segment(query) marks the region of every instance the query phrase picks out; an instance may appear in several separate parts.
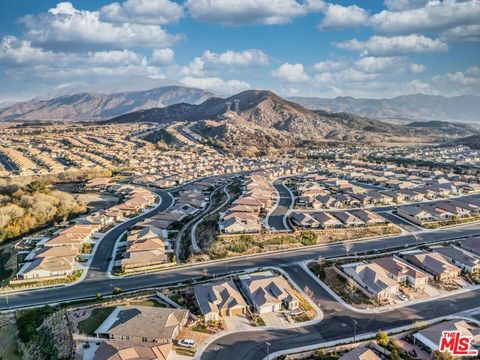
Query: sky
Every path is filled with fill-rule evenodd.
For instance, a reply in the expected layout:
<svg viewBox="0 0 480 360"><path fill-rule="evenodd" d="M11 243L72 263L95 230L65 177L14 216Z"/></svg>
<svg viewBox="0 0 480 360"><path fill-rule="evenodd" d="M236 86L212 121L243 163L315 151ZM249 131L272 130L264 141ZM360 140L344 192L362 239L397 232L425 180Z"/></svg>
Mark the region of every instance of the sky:
<svg viewBox="0 0 480 360"><path fill-rule="evenodd" d="M480 0L353 0L347 1L291 0L128 0L115 2L104 0L83 0L64 2L45 0L0 1L0 102L22 100L81 89L102 89L101 85L141 87L145 79L163 80L211 90L220 95L228 95L248 89L270 89L284 96L294 96L387 98L414 93L454 96L467 94L480 95Z"/></svg>

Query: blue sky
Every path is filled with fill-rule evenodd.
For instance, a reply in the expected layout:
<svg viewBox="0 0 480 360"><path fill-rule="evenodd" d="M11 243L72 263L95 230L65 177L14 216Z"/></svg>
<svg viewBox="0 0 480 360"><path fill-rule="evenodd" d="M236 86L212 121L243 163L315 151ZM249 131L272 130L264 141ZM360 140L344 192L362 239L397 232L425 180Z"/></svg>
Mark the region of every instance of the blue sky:
<svg viewBox="0 0 480 360"><path fill-rule="evenodd" d="M480 0L377 0L359 1L285 0L170 0L82 1L19 0L0 2L0 101L20 100L78 89L94 89L103 84L122 84L123 91L129 82L141 87L142 79L162 79L211 90L221 95L253 88L271 89L282 95L319 96L390 97L417 92L450 96L480 93Z"/></svg>

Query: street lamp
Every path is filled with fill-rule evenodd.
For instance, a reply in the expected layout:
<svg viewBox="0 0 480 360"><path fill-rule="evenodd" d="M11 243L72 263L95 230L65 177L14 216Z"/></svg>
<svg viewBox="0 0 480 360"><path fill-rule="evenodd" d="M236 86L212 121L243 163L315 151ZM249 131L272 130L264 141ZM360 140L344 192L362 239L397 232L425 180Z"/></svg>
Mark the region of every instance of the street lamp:
<svg viewBox="0 0 480 360"><path fill-rule="evenodd" d="M265 342L267 350L267 355L266 360L269 360L269 351L271 344L272 343L266 342Z"/></svg>
<svg viewBox="0 0 480 360"><path fill-rule="evenodd" d="M353 329L354 333L354 337L353 338L354 342L356 342L356 327L358 324L358 322L354 319L352 319L354 327Z"/></svg>

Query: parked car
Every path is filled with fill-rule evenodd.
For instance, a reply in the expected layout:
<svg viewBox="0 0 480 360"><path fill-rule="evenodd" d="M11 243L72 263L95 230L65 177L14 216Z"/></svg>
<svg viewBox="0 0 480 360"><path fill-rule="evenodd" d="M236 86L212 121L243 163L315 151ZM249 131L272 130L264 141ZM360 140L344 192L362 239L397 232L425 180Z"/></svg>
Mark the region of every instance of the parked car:
<svg viewBox="0 0 480 360"><path fill-rule="evenodd" d="M178 341L178 345L182 347L189 348L193 348L195 345L195 340L189 339L182 339Z"/></svg>

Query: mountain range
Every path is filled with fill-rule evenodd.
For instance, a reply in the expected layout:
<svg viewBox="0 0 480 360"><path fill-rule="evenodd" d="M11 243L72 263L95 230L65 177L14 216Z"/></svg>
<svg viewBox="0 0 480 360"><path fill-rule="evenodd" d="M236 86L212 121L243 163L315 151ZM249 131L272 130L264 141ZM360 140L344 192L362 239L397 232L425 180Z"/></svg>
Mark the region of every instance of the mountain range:
<svg viewBox="0 0 480 360"><path fill-rule="evenodd" d="M466 95L451 97L440 96L421 94L413 94L387 99L373 99L346 97L337 97L332 99L311 97L291 97L289 99L310 109L321 109L336 112L349 112L375 119L385 120L424 121L437 120L455 122L480 122L480 96Z"/></svg>
<svg viewBox="0 0 480 360"><path fill-rule="evenodd" d="M194 122L192 129L216 143L220 143L228 150L235 151L253 147L265 150L270 147L277 148L322 142L374 143L390 144L422 141L429 142L442 141L446 137L462 137L478 133L472 126L463 124L453 124L445 122L418 122L402 125L375 120L345 112L335 113L322 110L310 110L294 102L285 99L268 90L248 90L227 98L211 97L199 105L182 103L162 108L156 108L136 111L108 120L107 123L148 122L169 123L176 121ZM233 111L235 101L238 101L238 111Z"/></svg>
<svg viewBox="0 0 480 360"><path fill-rule="evenodd" d="M34 121L38 120L47 121L80 121L103 120L141 109L164 107L179 103L185 103L198 104L214 95L204 90L180 86L165 86L144 91L121 92L110 94L104 94L88 92L62 96L47 100L34 99L29 101L15 103L0 108L0 120L9 121L15 120L22 121Z"/></svg>

